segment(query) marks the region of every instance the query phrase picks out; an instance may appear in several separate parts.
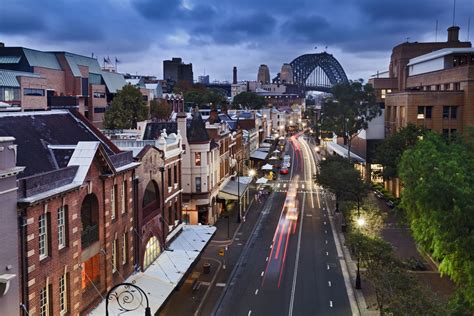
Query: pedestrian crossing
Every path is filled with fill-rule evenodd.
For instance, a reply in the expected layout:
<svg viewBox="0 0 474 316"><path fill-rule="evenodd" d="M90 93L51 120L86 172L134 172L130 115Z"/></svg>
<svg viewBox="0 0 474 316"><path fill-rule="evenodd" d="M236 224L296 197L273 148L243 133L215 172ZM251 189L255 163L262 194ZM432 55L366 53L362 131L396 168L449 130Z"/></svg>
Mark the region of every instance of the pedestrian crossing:
<svg viewBox="0 0 474 316"><path fill-rule="evenodd" d="M312 181L290 181L284 180L286 181L280 181L273 183L267 184L267 186L271 186L273 190L273 192L280 193L286 193L290 187L290 184L287 182L291 182L291 187L295 188L298 194L299 193L316 194L316 184L312 189L311 187Z"/></svg>

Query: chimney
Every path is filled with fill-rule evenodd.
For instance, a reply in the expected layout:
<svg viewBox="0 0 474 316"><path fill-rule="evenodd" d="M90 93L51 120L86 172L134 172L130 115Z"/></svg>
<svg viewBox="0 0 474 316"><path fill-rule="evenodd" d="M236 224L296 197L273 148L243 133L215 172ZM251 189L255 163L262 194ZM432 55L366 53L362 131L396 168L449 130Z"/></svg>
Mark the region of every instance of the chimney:
<svg viewBox="0 0 474 316"><path fill-rule="evenodd" d="M233 84L237 84L237 68L235 65L233 68Z"/></svg>
<svg viewBox="0 0 474 316"><path fill-rule="evenodd" d="M448 33L448 38L447 42L459 42L459 32L460 28L457 26L452 26L447 29Z"/></svg>

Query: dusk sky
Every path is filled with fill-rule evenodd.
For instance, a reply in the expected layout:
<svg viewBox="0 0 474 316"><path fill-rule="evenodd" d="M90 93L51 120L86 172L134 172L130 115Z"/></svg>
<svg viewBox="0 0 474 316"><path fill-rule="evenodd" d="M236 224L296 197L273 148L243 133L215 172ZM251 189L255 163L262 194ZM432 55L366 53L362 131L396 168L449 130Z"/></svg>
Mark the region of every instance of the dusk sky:
<svg viewBox="0 0 474 316"><path fill-rule="evenodd" d="M146 75L155 75L162 79L162 60L180 56L187 63L192 61L195 80L204 73L209 74L211 80L231 80L233 66L238 66L240 80L255 80L259 64L267 64L273 78L283 65L304 53L320 52L325 49L339 60L350 79L366 78L378 71L387 69L392 47L407 40L414 41L435 41L436 23L438 19L438 41L446 41L446 29L453 23L453 0L399 0L395 1L369 0L244 0L238 1L218 0L34 0L0 0L0 40L7 46L23 46L40 50L68 51L89 56L93 53L101 62L104 56L121 60L118 71ZM457 0L455 21L461 28L460 40L467 40L468 17L472 17L470 39L474 38L474 0Z"/></svg>

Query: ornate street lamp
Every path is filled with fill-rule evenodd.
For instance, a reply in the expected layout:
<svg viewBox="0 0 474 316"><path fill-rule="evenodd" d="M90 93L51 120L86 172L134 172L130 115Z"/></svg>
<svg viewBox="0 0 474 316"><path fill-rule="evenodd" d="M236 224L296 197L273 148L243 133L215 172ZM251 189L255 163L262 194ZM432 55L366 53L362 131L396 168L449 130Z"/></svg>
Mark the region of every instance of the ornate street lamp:
<svg viewBox="0 0 474 316"><path fill-rule="evenodd" d="M357 256L357 272L355 285L356 289L361 289L361 285L360 266L360 253L358 250L359 254ZM358 208L358 217L356 221L357 226L359 229L365 226L366 222L364 218L362 217L360 217L360 212Z"/></svg>
<svg viewBox="0 0 474 316"><path fill-rule="evenodd" d="M110 289L106 296L106 316L109 316L109 301L116 301L118 305L118 309L122 315L123 314L135 311L144 306L144 300L146 303L144 314L146 316L151 316L151 310L149 306L148 298L145 292L139 287L132 283L120 283Z"/></svg>

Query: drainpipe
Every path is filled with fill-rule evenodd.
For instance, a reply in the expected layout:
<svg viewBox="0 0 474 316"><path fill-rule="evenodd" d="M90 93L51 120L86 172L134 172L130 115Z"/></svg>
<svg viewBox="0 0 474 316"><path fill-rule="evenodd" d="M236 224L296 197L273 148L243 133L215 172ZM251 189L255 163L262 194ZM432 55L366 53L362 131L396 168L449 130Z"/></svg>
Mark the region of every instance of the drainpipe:
<svg viewBox="0 0 474 316"><path fill-rule="evenodd" d="M142 221L141 217L139 216L138 189L138 184L139 180L136 176L135 171L133 173L132 189L133 203L134 216L135 219L134 224L134 232L133 237L134 243L134 262L135 270L140 270L140 249L141 249L140 245L141 241L138 234Z"/></svg>
<svg viewBox="0 0 474 316"><path fill-rule="evenodd" d="M165 169L163 165L159 170L160 170L161 176L161 198L162 204L161 202L162 216L162 234L163 246L163 250L166 250L166 238L165 227L166 223L165 216L165 205L164 186L164 171ZM163 160L163 164L164 166L164 162Z"/></svg>
<svg viewBox="0 0 474 316"><path fill-rule="evenodd" d="M22 282L21 286L22 290L22 302L20 306L23 311L23 315L28 315L29 305L28 294L29 296L28 289L28 266L26 238L27 230L26 228L27 226L26 209L21 209L19 219L18 217L19 222L18 222L20 230L20 250L22 274Z"/></svg>
<svg viewBox="0 0 474 316"><path fill-rule="evenodd" d="M108 264L107 259L107 254L106 243L107 245L106 236L106 229L107 231L106 224L106 218L105 214L106 210L106 206L105 202L106 198L105 184L106 178L102 177L102 182L103 202L103 242L104 248L101 249L105 252L104 257L103 255L105 263L104 264L105 269L104 270L105 290L108 291L107 286L107 268ZM112 184L112 190L114 190L114 186ZM116 196L115 199L117 198Z"/></svg>

